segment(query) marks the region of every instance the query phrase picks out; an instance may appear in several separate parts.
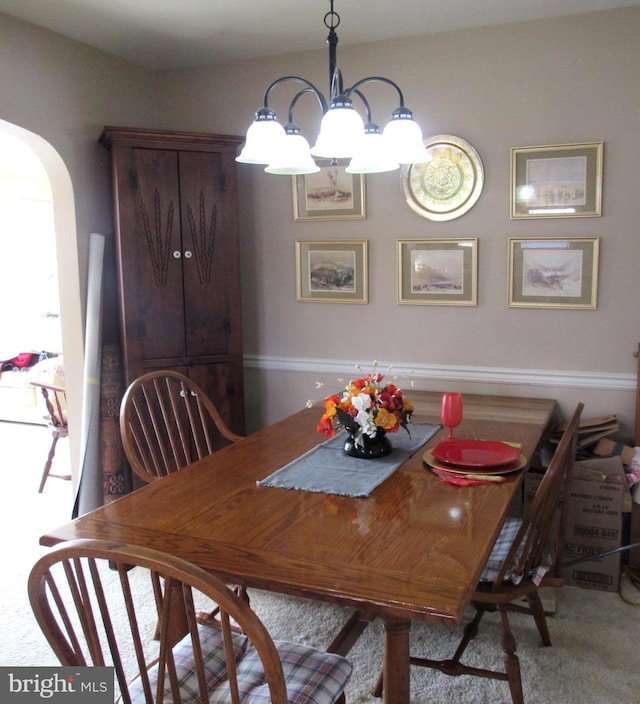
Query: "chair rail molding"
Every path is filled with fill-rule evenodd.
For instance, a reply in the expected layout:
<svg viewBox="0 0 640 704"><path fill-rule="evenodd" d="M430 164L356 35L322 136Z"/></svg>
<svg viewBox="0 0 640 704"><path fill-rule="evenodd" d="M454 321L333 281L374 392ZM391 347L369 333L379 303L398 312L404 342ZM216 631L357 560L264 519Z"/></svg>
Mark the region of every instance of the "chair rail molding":
<svg viewBox="0 0 640 704"><path fill-rule="evenodd" d="M509 368L435 364L392 364L378 360L378 367L383 372L391 366L393 375L402 378L417 380L430 380L522 385L552 387L621 390L636 390L636 374L629 373ZM355 369L358 364L366 370L368 365L360 360L351 361L347 360L290 357L244 354L244 369L322 374L331 373L343 375L346 371Z"/></svg>

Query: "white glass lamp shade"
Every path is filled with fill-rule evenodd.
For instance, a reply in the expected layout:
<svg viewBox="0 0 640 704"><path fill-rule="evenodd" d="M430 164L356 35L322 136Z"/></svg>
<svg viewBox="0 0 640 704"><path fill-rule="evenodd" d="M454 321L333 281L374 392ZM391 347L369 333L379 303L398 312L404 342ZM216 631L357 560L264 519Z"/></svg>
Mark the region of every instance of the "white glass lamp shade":
<svg viewBox="0 0 640 704"><path fill-rule="evenodd" d="M309 145L307 141L299 132L297 128L291 129L288 125L286 130L286 135L280 144L278 151L264 171L270 174L295 175L314 173L320 171L320 167L315 162L310 153Z"/></svg>
<svg viewBox="0 0 640 704"><path fill-rule="evenodd" d="M353 107L351 100L343 96L339 96L331 102L331 106L322 119L320 131L317 141L311 151L314 156L329 158L349 158L354 155L356 147L362 139L364 134L364 124L362 118Z"/></svg>
<svg viewBox="0 0 640 704"><path fill-rule="evenodd" d="M399 162L395 160L389 155L386 143L377 125L368 122L365 128L365 135L361 141L359 147L345 171L349 173L358 173L362 174L371 173L378 173L395 170L399 168Z"/></svg>
<svg viewBox="0 0 640 704"><path fill-rule="evenodd" d="M405 108L394 111L392 119L384 128L383 133L390 155L401 164L423 163L429 160L429 156L423 142L422 132L418 124L413 119L411 112Z"/></svg>
<svg viewBox="0 0 640 704"><path fill-rule="evenodd" d="M256 119L250 126L247 132L245 144L240 154L236 158L236 162L255 164L270 164L274 156L278 152L280 143L285 140L285 130L277 120L273 111L262 109L256 115Z"/></svg>

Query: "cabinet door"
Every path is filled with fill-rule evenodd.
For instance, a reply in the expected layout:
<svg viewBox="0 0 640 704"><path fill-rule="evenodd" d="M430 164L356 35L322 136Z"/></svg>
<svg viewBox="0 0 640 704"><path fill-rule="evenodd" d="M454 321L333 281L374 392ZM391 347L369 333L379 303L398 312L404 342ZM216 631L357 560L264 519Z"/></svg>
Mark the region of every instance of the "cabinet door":
<svg viewBox="0 0 640 704"><path fill-rule="evenodd" d="M226 355L234 349L234 337L239 334L240 317L235 314L239 300L237 226L235 208L235 181L227 178L225 170L225 155L217 152L181 151L179 155L179 166L184 285L185 350L188 358L206 355Z"/></svg>
<svg viewBox="0 0 640 704"><path fill-rule="evenodd" d="M220 362L208 364L198 364L190 367L185 373L197 383L207 394L215 404L218 411L227 425L238 434L244 434L244 404L241 365Z"/></svg>
<svg viewBox="0 0 640 704"><path fill-rule="evenodd" d="M121 301L124 326L126 358L133 361L127 372L130 381L141 372L137 365L144 359L185 357L182 256L178 155L177 151L140 148L129 149L129 160L125 167L121 166L117 172L120 222L119 251L122 293Z"/></svg>

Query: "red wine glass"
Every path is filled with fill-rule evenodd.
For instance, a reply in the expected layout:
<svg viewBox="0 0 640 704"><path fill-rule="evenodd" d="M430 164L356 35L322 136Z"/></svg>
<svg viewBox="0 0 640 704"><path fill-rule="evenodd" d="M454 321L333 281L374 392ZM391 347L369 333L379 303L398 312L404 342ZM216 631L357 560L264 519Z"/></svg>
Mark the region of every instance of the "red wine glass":
<svg viewBox="0 0 640 704"><path fill-rule="evenodd" d="M441 416L442 423L449 429L449 440L453 439L453 429L462 423L463 409L462 394L453 392L445 392L442 397Z"/></svg>

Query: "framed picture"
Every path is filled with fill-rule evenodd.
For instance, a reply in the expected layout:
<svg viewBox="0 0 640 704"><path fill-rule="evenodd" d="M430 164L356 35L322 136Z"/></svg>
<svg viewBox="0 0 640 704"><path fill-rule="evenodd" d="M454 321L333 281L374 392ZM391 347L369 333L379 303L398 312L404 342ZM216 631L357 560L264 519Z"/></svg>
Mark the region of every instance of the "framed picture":
<svg viewBox="0 0 640 704"><path fill-rule="evenodd" d="M435 221L447 221L460 217L470 210L480 197L484 182L484 169L479 154L471 144L462 138L450 135L438 135L423 142L430 158L426 162L402 166L401 174L401 188L406 201L410 208L420 216Z"/></svg>
<svg viewBox="0 0 640 704"><path fill-rule="evenodd" d="M463 239L441 239L399 240L397 253L398 273L398 303L405 304L449 305L462 305L473 306L477 305L477 237Z"/></svg>
<svg viewBox="0 0 640 704"><path fill-rule="evenodd" d="M364 175L346 173L349 160L338 160L338 164L332 164L330 160L315 159L321 171L315 173L293 176L293 212L295 221L358 219L366 218Z"/></svg>
<svg viewBox="0 0 640 704"><path fill-rule="evenodd" d="M368 302L368 278L367 240L338 240L298 241L296 243L296 278L297 300L307 302L332 302L364 304Z"/></svg>
<svg viewBox="0 0 640 704"><path fill-rule="evenodd" d="M518 148L511 149L511 218L527 218L596 217L601 215L603 142Z"/></svg>
<svg viewBox="0 0 640 704"><path fill-rule="evenodd" d="M597 309L597 297L599 248L599 238L573 238L509 239L509 280L508 303L511 307L567 308L578 309Z"/></svg>

